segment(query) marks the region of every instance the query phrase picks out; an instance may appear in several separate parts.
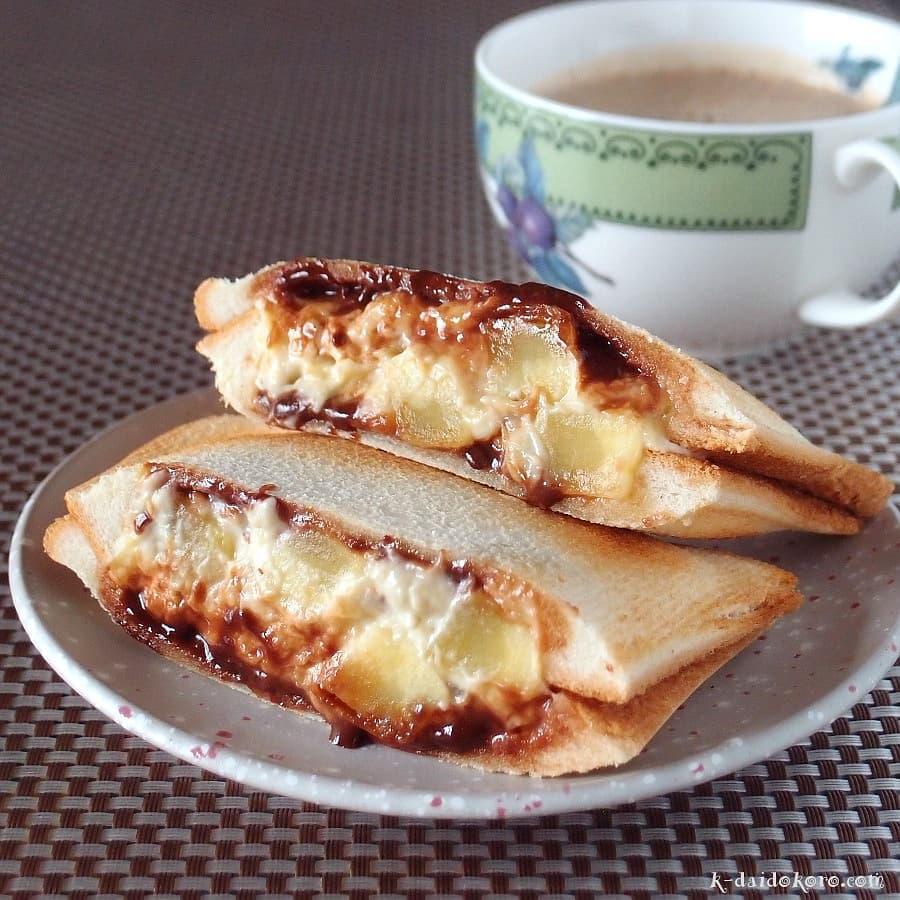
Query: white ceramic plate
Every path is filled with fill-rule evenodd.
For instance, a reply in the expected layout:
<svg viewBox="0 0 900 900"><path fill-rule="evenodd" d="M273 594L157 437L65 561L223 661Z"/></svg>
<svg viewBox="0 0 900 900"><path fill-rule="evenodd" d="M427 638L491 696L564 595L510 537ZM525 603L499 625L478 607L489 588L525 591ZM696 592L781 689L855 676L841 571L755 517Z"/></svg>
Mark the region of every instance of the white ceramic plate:
<svg viewBox="0 0 900 900"><path fill-rule="evenodd" d="M178 667L127 636L98 606L71 573L47 559L40 547L46 525L63 511L63 492L101 471L150 438L191 418L222 411L211 390L178 397L135 415L104 432L64 461L38 488L22 512L13 537L10 561L11 592L23 625L49 664L79 693L125 729L187 761L253 787L327 805L400 815L478 818L510 817L613 806L708 781L767 757L823 727L867 693L899 656L900 618L900 517L890 508L854 539L783 535L733 543L738 551L770 560L796 572L809 601L712 678L676 713L639 757L621 768L584 776L542 780L482 773L378 746L349 751L329 745L325 726Z"/></svg>

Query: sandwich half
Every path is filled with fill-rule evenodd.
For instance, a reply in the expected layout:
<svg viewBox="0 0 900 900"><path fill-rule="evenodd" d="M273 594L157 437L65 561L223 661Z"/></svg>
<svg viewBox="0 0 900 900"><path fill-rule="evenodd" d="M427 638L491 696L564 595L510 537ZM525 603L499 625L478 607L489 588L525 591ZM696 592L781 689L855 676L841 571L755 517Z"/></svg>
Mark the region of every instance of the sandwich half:
<svg viewBox="0 0 900 900"><path fill-rule="evenodd" d="M677 546L547 513L491 489L358 443L314 434L289 434L224 415L178 428L67 495L68 514L49 526L44 547L52 558L74 570L116 622L152 649L291 708L317 713L331 724L333 740L348 746L373 741L490 770L551 776L623 763L637 754L675 709L716 669L800 600L793 576L770 565L721 553Z"/></svg>
<svg viewBox="0 0 900 900"><path fill-rule="evenodd" d="M876 472L813 445L771 410L716 371L634 327L596 311L574 295L539 284L480 283L433 273L349 261L308 259L276 264L239 280L207 279L195 292L198 322L210 333L197 348L211 360L223 400L240 413L286 429L326 431L349 437L479 482L586 521L675 536L719 539L786 529L842 534L857 531L858 517L874 515L884 504L893 484Z"/></svg>

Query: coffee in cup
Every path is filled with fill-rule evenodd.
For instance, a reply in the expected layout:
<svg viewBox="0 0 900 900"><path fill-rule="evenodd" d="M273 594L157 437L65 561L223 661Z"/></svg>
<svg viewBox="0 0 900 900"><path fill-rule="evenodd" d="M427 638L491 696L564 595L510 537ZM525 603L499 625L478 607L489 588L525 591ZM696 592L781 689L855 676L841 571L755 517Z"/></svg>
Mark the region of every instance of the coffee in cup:
<svg viewBox="0 0 900 900"><path fill-rule="evenodd" d="M592 60L557 75L534 87L535 94L570 105L608 113L645 118L706 123L756 123L822 119L864 112L878 107L878 100L866 91L852 93L843 87L833 73L809 66L804 60L783 54L751 52L741 46L701 45L658 48L652 52L613 54Z"/></svg>

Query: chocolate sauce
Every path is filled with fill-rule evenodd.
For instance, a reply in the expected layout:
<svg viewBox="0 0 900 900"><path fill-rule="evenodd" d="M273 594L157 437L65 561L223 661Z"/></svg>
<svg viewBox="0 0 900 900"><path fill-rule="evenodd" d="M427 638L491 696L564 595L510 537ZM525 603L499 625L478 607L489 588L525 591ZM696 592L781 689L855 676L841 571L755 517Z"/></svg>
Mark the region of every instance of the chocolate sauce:
<svg viewBox="0 0 900 900"><path fill-rule="evenodd" d="M473 571L471 563L467 560L463 559L445 559L444 570L456 580L461 582L470 578L477 577Z"/></svg>
<svg viewBox="0 0 900 900"><path fill-rule="evenodd" d="M282 299L302 303L312 300L336 300L347 306L366 305L375 294L386 291L397 290L400 286L399 278L393 270L370 266L361 271L356 279L340 278L326 260L310 258L299 260L284 267L277 277L275 284L276 294Z"/></svg>
<svg viewBox="0 0 900 900"><path fill-rule="evenodd" d="M472 283L426 270L415 271L363 263L349 264L317 258L305 258L286 265L276 277L274 285L277 298L295 306L301 306L310 301L336 301L338 310L364 306L380 293L402 291L417 295L428 305L437 305L459 298L460 293L468 293L467 286Z"/></svg>
<svg viewBox="0 0 900 900"><path fill-rule="evenodd" d="M502 467L503 449L501 439L497 436L491 440L475 442L463 450L462 454L467 463L474 469L481 471L499 472Z"/></svg>
<svg viewBox="0 0 900 900"><path fill-rule="evenodd" d="M503 460L503 447L499 435L492 440L476 442L459 452L472 468L481 471L502 472ZM541 508L550 508L566 496L565 492L545 478L537 480L524 481L519 484L524 491L526 501L531 505Z"/></svg>
<svg viewBox="0 0 900 900"><path fill-rule="evenodd" d="M525 498L530 505L543 509L549 509L566 497L567 493L544 478L522 484L525 491Z"/></svg>
<svg viewBox="0 0 900 900"><path fill-rule="evenodd" d="M402 291L415 295L427 306L436 306L451 302L466 302L484 306L484 316L494 319L522 315L541 307L555 308L570 314L577 330L579 347L590 378L604 379L638 371L614 340L601 335L585 320L589 304L578 296L544 284L530 282L515 284L497 280L481 283L426 270L413 270L362 263L347 263L308 257L286 265L274 279L275 298L295 308L317 301L337 301L336 313L368 304L379 292Z"/></svg>
<svg viewBox="0 0 900 900"><path fill-rule="evenodd" d="M259 391L254 400L254 405L267 422L276 424L292 430L299 430L306 424L313 422L321 423L329 426L334 430L351 431L363 425L363 421L358 415L358 403L330 404L319 410L315 409L310 402L294 391L273 399L265 391Z"/></svg>
<svg viewBox="0 0 900 900"><path fill-rule="evenodd" d="M580 364L579 370L582 385L594 382L609 382L635 373L634 367L630 364L625 356L618 351L611 340L587 326L580 326L577 331L577 351Z"/></svg>
<svg viewBox="0 0 900 900"><path fill-rule="evenodd" d="M356 749L372 742L372 737L364 730L346 719L336 717L330 724L329 740L333 745L348 749Z"/></svg>
<svg viewBox="0 0 900 900"><path fill-rule="evenodd" d="M316 529L343 543L349 550L360 553L372 553L378 558L398 556L419 565L430 566L443 564L443 559L429 558L388 533L377 540L350 535L315 512L291 503L269 492L277 487L271 484L266 484L255 490L241 488L227 481L172 465L155 464L150 466L151 472L166 471L170 483L189 496L194 492L215 498L225 504L239 510L244 510L253 503L274 498L279 516L283 522L299 530ZM459 562L455 568L444 567L447 575L458 584L473 580L479 586L482 582L478 574L468 562Z"/></svg>
<svg viewBox="0 0 900 900"><path fill-rule="evenodd" d="M472 700L466 704L445 710L434 709L424 710L417 716L417 728L411 743L418 749L441 751L469 752L489 746L495 739L504 737L507 733L506 725L495 713L478 701Z"/></svg>
<svg viewBox="0 0 900 900"><path fill-rule="evenodd" d="M161 620L151 613L142 590L113 588L116 597L109 605L113 617L135 638L156 649L166 645L177 648L180 653L211 673L227 680L242 684L254 692L280 705L309 709L310 704L302 691L286 680L275 677L261 669L250 666L234 652L235 638L240 634L254 634L264 643L258 621L246 611L232 610L222 616L215 629L219 634L219 640L213 641L204 631L210 631L210 624L185 604L167 621Z"/></svg>
<svg viewBox="0 0 900 900"><path fill-rule="evenodd" d="M209 475L194 473L180 467L157 464L150 465L151 472L166 471L170 482L185 492L195 492L215 497L228 506L244 509L252 503L270 499L275 501L277 512L282 521L289 522L293 514L290 506L282 499L274 495L273 491L278 487L272 484L265 484L254 490L241 488L225 480Z"/></svg>
<svg viewBox="0 0 900 900"><path fill-rule="evenodd" d="M568 312L577 321L582 320L589 305L580 297L544 284L530 282L515 284L502 281L476 282L428 270L414 270L363 263L349 263L318 258L306 258L287 264L276 276L274 285L277 298L299 307L311 301L339 301L342 307L364 306L380 293L401 291L416 295L426 305L435 306L450 302L464 302L490 304L494 318L520 314L526 307L551 306Z"/></svg>
<svg viewBox="0 0 900 900"><path fill-rule="evenodd" d="M419 704L409 711L406 718L398 723L378 718L367 719L354 713L338 699L318 689L312 701L331 726L331 742L340 746L358 746L360 741L374 741L410 751L471 753L484 749L499 741L523 740L542 720L546 711L547 695L515 703L517 720L521 724L512 730L500 716L475 697L446 708Z"/></svg>
<svg viewBox="0 0 900 900"><path fill-rule="evenodd" d="M354 429L364 429L378 431L387 430L380 428L371 428L371 422L358 419L353 405L346 404L338 408L326 407L316 412L294 392L275 401L264 392L260 392L255 399L256 407L268 421L289 429L298 430L307 423L314 422L331 426L334 431L352 435ZM499 435L487 441L477 441L457 451L474 470L502 473L503 457L503 446ZM540 480L521 483L528 504L548 509L565 497L566 493L545 478Z"/></svg>

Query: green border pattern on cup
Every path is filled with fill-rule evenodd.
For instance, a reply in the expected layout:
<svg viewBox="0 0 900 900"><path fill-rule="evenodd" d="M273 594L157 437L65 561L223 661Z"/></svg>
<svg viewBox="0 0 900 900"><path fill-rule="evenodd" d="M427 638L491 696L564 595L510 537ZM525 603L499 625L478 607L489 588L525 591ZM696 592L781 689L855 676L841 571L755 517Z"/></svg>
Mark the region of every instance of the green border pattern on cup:
<svg viewBox="0 0 900 900"><path fill-rule="evenodd" d="M528 106L495 89L478 76L475 87L475 111L479 129L483 165L494 178L502 169L505 160L514 157L525 135L531 135L539 159L550 205L574 207L594 220L658 229L721 231L783 231L804 229L809 198L812 143L811 132L780 132L747 134L695 134L616 127L555 114Z"/></svg>

